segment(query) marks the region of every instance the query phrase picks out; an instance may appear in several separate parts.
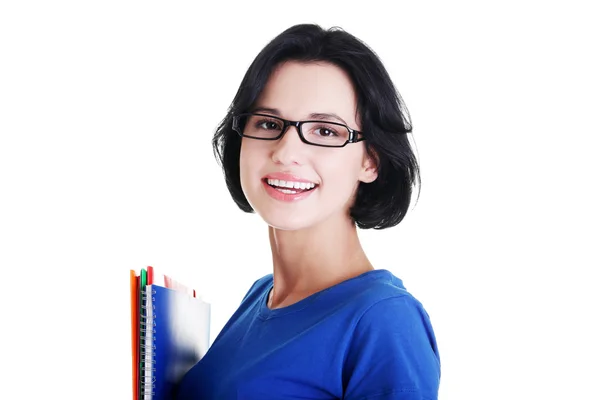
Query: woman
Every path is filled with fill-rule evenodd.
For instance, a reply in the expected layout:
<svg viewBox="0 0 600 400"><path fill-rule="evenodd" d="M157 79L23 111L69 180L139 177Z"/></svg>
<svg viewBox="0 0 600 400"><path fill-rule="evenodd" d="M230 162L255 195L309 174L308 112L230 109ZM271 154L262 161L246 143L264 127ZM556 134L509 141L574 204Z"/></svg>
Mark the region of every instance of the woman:
<svg viewBox="0 0 600 400"><path fill-rule="evenodd" d="M410 204L413 185L419 181L419 169L406 134L411 131L409 116L384 67L375 54L359 40L340 29L325 30L315 25L296 25L281 33L260 52L247 72L229 110L213 138L213 146L224 170L227 185L235 202L245 212L257 212L268 225L273 261L273 273L256 281L203 358L186 375L179 386L178 399L437 399L440 373L439 354L429 318L421 304L405 290L401 280L385 269L375 269L360 245L356 227L380 229L396 226L403 218Z"/></svg>

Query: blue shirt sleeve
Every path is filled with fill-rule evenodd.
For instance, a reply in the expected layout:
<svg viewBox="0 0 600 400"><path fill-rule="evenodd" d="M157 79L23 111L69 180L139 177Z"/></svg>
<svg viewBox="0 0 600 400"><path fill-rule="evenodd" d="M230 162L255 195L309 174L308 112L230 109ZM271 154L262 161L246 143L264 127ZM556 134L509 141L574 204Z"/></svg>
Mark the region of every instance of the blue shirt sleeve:
<svg viewBox="0 0 600 400"><path fill-rule="evenodd" d="M440 377L440 361L436 341L428 314L419 302L410 295L403 295L380 300L367 310L357 324L344 365L343 379L345 385L344 400L437 400Z"/></svg>

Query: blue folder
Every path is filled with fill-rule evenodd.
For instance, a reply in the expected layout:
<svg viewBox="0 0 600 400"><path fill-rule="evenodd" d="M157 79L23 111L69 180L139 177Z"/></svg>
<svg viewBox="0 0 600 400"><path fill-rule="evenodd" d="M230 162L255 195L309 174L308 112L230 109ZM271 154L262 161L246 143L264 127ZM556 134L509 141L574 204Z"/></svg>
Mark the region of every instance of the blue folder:
<svg viewBox="0 0 600 400"><path fill-rule="evenodd" d="M185 373L195 365L207 352L209 345L210 317L210 304L191 296L185 292L154 285L146 285L146 294L147 327L145 345L146 353L145 357L146 361L145 366L146 385L143 389L144 400L169 400L173 398L174 391Z"/></svg>

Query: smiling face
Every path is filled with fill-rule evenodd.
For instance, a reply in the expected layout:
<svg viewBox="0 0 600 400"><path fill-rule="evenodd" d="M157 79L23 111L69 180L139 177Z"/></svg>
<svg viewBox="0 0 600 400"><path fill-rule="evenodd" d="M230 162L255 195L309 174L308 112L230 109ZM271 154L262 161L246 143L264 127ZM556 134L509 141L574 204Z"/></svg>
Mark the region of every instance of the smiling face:
<svg viewBox="0 0 600 400"><path fill-rule="evenodd" d="M331 148L308 145L302 142L295 127L291 126L280 140L270 141L243 137L240 156L240 173L242 190L251 206L267 223L275 228L286 230L303 229L336 218L350 219L348 211L359 182L372 182L377 176L375 165L367 156L364 142L350 143L340 148ZM359 131L361 127L356 118L356 97L351 80L341 68L325 63L311 63L285 62L274 71L252 111L296 121L319 119L341 123ZM289 188L291 181L316 183L316 188L303 193L291 194L312 185L296 185L296 189L274 189L267 182L281 186L283 179ZM327 136L331 132L321 130L318 134ZM260 127L277 127L268 122ZM267 176L278 180L267 181Z"/></svg>

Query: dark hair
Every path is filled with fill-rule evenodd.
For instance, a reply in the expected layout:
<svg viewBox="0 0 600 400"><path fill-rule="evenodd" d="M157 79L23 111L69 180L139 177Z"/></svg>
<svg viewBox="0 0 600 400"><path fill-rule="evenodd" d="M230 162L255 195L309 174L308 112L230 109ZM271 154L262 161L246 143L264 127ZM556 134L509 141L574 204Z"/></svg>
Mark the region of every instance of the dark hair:
<svg viewBox="0 0 600 400"><path fill-rule="evenodd" d="M378 56L364 43L337 26L326 30L317 25L301 24L290 27L270 41L257 56L248 69L230 106L226 116L220 123L212 139L214 154L223 170L227 186L235 203L245 212L254 212L241 189L239 159L242 139L232 128L233 116L250 110L259 97L273 70L284 61L315 62L326 62L337 66L346 71L353 83L357 98L357 108L368 154L376 160L378 167L378 178L370 183L359 183L354 202L349 214L358 227L364 229L382 229L392 227L400 223L410 206L413 186L420 183L419 167L415 155L411 149L407 134L412 132L410 116L406 107Z"/></svg>

